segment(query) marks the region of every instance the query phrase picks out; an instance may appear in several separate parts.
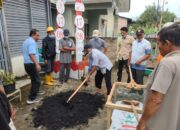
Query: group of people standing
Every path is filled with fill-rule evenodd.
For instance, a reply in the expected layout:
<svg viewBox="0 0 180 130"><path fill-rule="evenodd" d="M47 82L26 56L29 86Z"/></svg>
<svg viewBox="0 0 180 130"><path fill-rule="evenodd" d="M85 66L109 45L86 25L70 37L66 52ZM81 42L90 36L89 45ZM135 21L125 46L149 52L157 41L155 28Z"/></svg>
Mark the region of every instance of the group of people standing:
<svg viewBox="0 0 180 130"><path fill-rule="evenodd" d="M180 126L179 122L180 118L179 114L180 106L180 100L179 96L180 88L180 67L179 69L180 61L180 26L176 24L171 25L171 26L164 28L158 33L157 40L159 49L163 59L159 62L152 75L147 82L147 92L145 96L144 110L142 116L136 130L179 130ZM131 68L134 80L139 84L143 84L144 69L151 54L151 43L144 38L144 32L141 28L136 31L136 40L132 37L128 35L128 29L125 27L121 27L121 37L118 42L117 47L117 53L119 62L118 71L118 76L117 81L121 83L122 77L122 71L124 66L125 66L128 76L127 82L130 82L129 73L129 67ZM113 65L110 60L106 55L107 49L105 45L105 41L99 38L99 31L95 30L93 33L93 38L84 47L84 54L89 57L89 74L86 79L89 80L92 74L96 71L95 82L97 89L97 93L101 93L101 87L103 78L105 78L107 90L107 95L109 95L111 90L111 74ZM31 89L27 103L30 104L39 102L37 96L44 93L39 90L41 83L39 72L41 69L39 62L39 55L37 49L37 41L39 40L40 34L38 30L32 29L30 32L30 37L25 40L22 47L24 59L24 66L31 79ZM45 84L52 85L53 81L52 74L54 61L56 53L56 47L53 27L49 27L47 30L47 36L43 40L43 53L42 53L46 67ZM72 61L71 52L75 50L74 42L69 37L69 31L64 29L64 38L59 42L60 46L61 54L60 58L62 66L63 66L60 72L60 83L67 82L69 77L68 76L71 62ZM0 128L8 130L16 130L11 119L15 118L14 111L6 96L3 88L1 78L0 81L0 121L1 123Z"/></svg>
<svg viewBox="0 0 180 130"><path fill-rule="evenodd" d="M36 103L40 101L37 97L40 95L44 94L44 92L40 91L41 81L39 73L41 71L41 67L39 61L39 56L37 43L40 38L40 33L37 29L32 29L30 32L29 38L28 38L24 41L22 49L23 53L24 61L24 66L26 71L30 77L31 81L31 88L29 96L27 103L30 104ZM56 42L53 27L48 27L47 30L47 35L42 41L42 57L44 58L45 70L44 84L50 86L54 85L54 80L52 74L52 73L54 69L54 63L56 56ZM70 65L72 61L72 51L75 51L75 45L72 39L69 38L69 30L65 29L64 32L64 38L60 40L59 45L59 50L61 51L60 56L61 65L60 74L60 83L67 82L69 78L70 69Z"/></svg>
<svg viewBox="0 0 180 130"><path fill-rule="evenodd" d="M117 75L118 75L117 81L121 83L122 75L122 71L124 66L125 66L128 76L127 82L130 82L129 70L129 66L131 66L133 77L135 81L139 84L143 84L144 71L146 64L146 60L150 57L151 51L151 46L150 42L144 39L144 31L141 29L137 30L136 35L136 41L132 36L128 35L128 27L123 27L120 29L121 33L121 37L117 45L117 54L119 62ZM98 30L94 30L92 37L89 41L84 48L84 52L89 58L89 66L87 79L88 81L90 77L96 70L97 72L95 78L95 84L98 93L102 93L101 87L103 78L105 78L106 85L107 89L107 95L109 95L112 86L111 79L111 73L113 65L108 57L106 56L107 48L104 40L100 38L100 34ZM32 29L28 38L24 41L23 46L24 65L26 72L30 75L32 85L29 97L27 101L28 104L39 102L37 96L44 93L38 89L40 89L41 82L39 74L41 67L39 63L39 55L37 49L37 43L36 43L39 39L40 35L39 31L35 29ZM42 41L42 56L44 59L44 64L46 65L45 70L45 77L44 84L47 85L52 86L54 81L52 74L54 66L55 56L56 58L56 42L53 27L47 27L47 35ZM75 51L75 45L73 40L69 38L70 32L66 28L64 31L64 38L59 41L60 59L60 75L59 80L60 84L67 83L69 79L70 71L72 60L72 52Z"/></svg>
<svg viewBox="0 0 180 130"><path fill-rule="evenodd" d="M128 29L127 27L123 27L119 30L121 31L121 36L118 40L117 45L117 52L118 64L118 68L117 77L118 75L117 81L120 82L121 82L123 69L125 67L128 77L127 81L129 84L130 80L130 74L129 69L131 69L133 78L136 83L143 85L144 71L146 67L147 61L150 58L151 54L151 45L149 41L144 38L144 30L142 29L138 29L136 32L136 41L133 36L128 35ZM139 90L141 91L136 91L140 94L143 94L143 90ZM129 92L137 92L133 89Z"/></svg>

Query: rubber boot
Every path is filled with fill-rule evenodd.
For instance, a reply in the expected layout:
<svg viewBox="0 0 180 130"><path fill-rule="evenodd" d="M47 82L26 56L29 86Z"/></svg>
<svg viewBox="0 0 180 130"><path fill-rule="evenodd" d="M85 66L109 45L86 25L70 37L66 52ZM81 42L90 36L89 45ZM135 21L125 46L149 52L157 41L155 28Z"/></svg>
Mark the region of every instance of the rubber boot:
<svg viewBox="0 0 180 130"><path fill-rule="evenodd" d="M50 82L55 82L55 79L54 81L53 76L51 72L50 75Z"/></svg>
<svg viewBox="0 0 180 130"><path fill-rule="evenodd" d="M54 85L50 80L50 75L46 74L45 76L45 80L44 84L46 85L53 86Z"/></svg>

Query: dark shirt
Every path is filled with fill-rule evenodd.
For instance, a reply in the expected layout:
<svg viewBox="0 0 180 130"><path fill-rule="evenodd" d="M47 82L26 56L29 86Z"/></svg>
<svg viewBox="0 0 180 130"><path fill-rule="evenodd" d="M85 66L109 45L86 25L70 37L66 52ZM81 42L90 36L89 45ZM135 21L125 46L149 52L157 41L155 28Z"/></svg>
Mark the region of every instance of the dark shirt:
<svg viewBox="0 0 180 130"><path fill-rule="evenodd" d="M0 130L11 130L9 126L11 114L10 113L10 105L8 100L6 96L6 95L1 92L0 93Z"/></svg>
<svg viewBox="0 0 180 130"><path fill-rule="evenodd" d="M55 38L52 38L48 36L47 36L43 39L42 44L42 55L45 60L50 59L54 59L56 55L56 43Z"/></svg>

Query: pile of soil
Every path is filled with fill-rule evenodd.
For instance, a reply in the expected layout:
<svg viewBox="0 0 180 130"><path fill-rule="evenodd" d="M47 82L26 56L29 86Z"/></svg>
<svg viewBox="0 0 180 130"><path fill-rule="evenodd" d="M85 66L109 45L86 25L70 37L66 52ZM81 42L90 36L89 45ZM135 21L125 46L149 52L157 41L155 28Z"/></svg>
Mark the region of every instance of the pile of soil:
<svg viewBox="0 0 180 130"><path fill-rule="evenodd" d="M41 126L46 127L47 130L58 130L62 128L68 128L76 126L82 124L86 124L88 123L88 119L90 119L95 116L99 113L99 109L102 109L105 103L105 100L103 96L95 95L88 93L83 92L79 92L72 100L68 106L64 104L69 97L69 96L74 92L70 91L69 92L61 93L51 97L48 97L43 100L43 104L40 106L35 110L33 110L33 118L34 126L37 127Z"/></svg>

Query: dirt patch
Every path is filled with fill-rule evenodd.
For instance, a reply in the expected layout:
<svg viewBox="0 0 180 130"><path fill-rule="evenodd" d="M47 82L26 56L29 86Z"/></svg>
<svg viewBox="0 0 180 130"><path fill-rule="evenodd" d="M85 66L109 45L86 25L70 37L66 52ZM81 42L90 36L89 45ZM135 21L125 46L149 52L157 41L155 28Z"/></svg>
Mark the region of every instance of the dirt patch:
<svg viewBox="0 0 180 130"><path fill-rule="evenodd" d="M88 120L94 117L99 113L99 109L102 109L105 103L105 100L103 96L95 95L88 93L82 92L78 93L74 99L72 101L69 106L64 105L64 103L72 93L72 91L68 91L68 92L61 93L53 96L52 97L48 97L43 100L43 104L36 109L38 110L33 110L33 115L34 119L33 120L35 127L39 127L41 126L46 127L47 130L57 130L63 128L72 128L79 125L84 124L88 125Z"/></svg>

